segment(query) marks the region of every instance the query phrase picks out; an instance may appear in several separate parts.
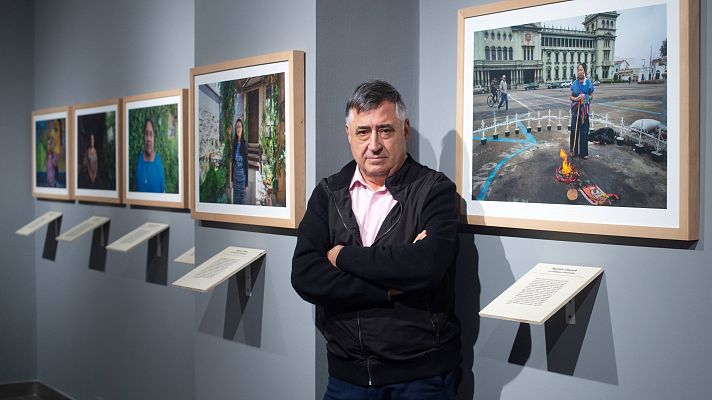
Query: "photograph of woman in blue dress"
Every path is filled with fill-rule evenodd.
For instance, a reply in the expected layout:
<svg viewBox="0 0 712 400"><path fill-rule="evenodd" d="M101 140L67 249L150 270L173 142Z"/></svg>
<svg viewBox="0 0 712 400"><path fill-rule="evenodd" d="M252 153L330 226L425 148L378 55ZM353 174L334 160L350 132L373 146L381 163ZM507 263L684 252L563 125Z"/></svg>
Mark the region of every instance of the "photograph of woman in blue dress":
<svg viewBox="0 0 712 400"><path fill-rule="evenodd" d="M248 190L248 151L246 142L243 133L243 123L241 118L238 118L235 123L235 134L231 154L231 160L232 164L230 181L232 185L232 204L245 204L246 194Z"/></svg>
<svg viewBox="0 0 712 400"><path fill-rule="evenodd" d="M590 123L589 119L590 111L590 106L594 91L594 87L590 80L586 77L586 63L579 63L577 67L577 78L571 83L571 92L569 97L571 102L571 113L570 156L575 157L588 158L588 138Z"/></svg>
<svg viewBox="0 0 712 400"><path fill-rule="evenodd" d="M155 151L155 141L154 124L151 118L145 120L143 131L144 143L144 151L138 155L136 170L136 191L141 192L165 193L166 189L164 169L160 155Z"/></svg>

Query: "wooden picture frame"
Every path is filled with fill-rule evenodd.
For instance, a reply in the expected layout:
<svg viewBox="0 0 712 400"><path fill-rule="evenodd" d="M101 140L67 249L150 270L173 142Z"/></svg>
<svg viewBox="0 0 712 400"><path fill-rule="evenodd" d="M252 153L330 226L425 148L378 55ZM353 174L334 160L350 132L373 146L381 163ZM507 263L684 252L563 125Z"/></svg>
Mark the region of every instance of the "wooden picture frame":
<svg viewBox="0 0 712 400"><path fill-rule="evenodd" d="M190 160L191 212L194 219L288 228L296 228L304 212L305 204L304 73L304 51L287 51L192 68L190 75ZM238 131L242 132L240 141L236 139ZM235 149L239 141L239 154Z"/></svg>
<svg viewBox="0 0 712 400"><path fill-rule="evenodd" d="M700 0L633 0L624 4L613 0L585 1L522 0L506 1L463 9L458 11L456 184L462 200L461 213L469 225L588 234L690 241L699 239L699 56ZM582 146L577 150L572 143L585 133L568 113L582 105L589 108L590 135L602 144L589 143L587 158ZM594 92L582 102L572 102L570 85L577 80L579 60L587 64L586 78ZM492 80L504 75L507 82L507 102L487 104ZM622 62L635 45L645 50L644 58L628 64ZM576 173L564 169L564 155Z"/></svg>
<svg viewBox="0 0 712 400"><path fill-rule="evenodd" d="M121 103L119 98L74 105L72 109L73 131L72 137L73 141L72 161L73 169L73 188L74 198L81 201L120 204L122 195L122 175L120 151L121 145Z"/></svg>
<svg viewBox="0 0 712 400"><path fill-rule="evenodd" d="M32 147L31 153L32 167L32 197L39 198L61 200L68 200L72 198L72 186L71 182L72 172L71 156L72 146L72 130L71 107L65 106L32 111L31 123ZM53 154L52 159L48 160L49 152Z"/></svg>
<svg viewBox="0 0 712 400"><path fill-rule="evenodd" d="M188 208L188 195L190 188L188 181L188 117L188 89L177 89L125 97L122 101L122 143L121 150L123 185L122 183L123 200L125 204L185 209ZM151 138L147 143L145 139L145 128L150 125ZM145 156L146 151L150 152L153 160L147 160Z"/></svg>

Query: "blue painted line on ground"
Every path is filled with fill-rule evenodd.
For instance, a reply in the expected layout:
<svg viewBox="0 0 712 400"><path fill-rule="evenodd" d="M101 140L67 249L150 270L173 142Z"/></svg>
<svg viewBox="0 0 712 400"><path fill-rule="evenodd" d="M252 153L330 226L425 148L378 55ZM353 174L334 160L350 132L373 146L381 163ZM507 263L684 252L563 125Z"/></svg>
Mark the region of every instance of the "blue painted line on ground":
<svg viewBox="0 0 712 400"><path fill-rule="evenodd" d="M536 138L531 134L527 132L527 130L522 121L517 121L516 125L520 130L520 134L524 135L526 139L518 139L504 138L493 140L496 141L518 143L523 143L527 145L504 158L497 164L488 177L481 189L477 197L477 200L485 200L488 191L499 169L510 159L523 151L532 147L537 144Z"/></svg>
<svg viewBox="0 0 712 400"><path fill-rule="evenodd" d="M528 132L527 128L523 123L522 121L517 121L517 126L520 130L520 134L525 134L523 135L527 138L523 141L527 143L536 144L537 142L533 135L532 134Z"/></svg>
<svg viewBox="0 0 712 400"><path fill-rule="evenodd" d="M482 187L477 197L477 200L486 200L487 193L496 175L499 170L508 160L526 150L534 146L534 144L529 144L504 158L498 163L492 171Z"/></svg>
<svg viewBox="0 0 712 400"><path fill-rule="evenodd" d="M494 142L513 143L527 143L527 141L525 140L512 138L508 137L504 137L504 138L501 137L497 139L492 139L490 140Z"/></svg>

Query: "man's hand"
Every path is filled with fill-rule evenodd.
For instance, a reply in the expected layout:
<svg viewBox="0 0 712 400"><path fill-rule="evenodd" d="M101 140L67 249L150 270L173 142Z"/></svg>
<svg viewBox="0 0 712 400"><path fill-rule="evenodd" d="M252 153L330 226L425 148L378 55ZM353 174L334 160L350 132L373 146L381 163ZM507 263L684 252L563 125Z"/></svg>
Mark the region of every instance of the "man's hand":
<svg viewBox="0 0 712 400"><path fill-rule="evenodd" d="M414 243L427 237L427 232L428 231L424 230L418 234L413 242Z"/></svg>
<svg viewBox="0 0 712 400"><path fill-rule="evenodd" d="M336 264L336 261L339 254L341 250L344 246L342 245L336 245L327 252L327 257L329 261L332 265L333 267L338 268Z"/></svg>

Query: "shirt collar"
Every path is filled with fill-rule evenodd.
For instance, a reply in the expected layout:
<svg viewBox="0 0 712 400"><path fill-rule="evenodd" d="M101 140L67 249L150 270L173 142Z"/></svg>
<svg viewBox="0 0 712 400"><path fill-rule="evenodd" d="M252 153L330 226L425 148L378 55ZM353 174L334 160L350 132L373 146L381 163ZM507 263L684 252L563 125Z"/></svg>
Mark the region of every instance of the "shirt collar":
<svg viewBox="0 0 712 400"><path fill-rule="evenodd" d="M359 184L364 187L370 190L375 192L379 192L385 190L387 190L385 186L380 187L378 190L374 190L367 184L360 171L360 169L357 164L354 173L349 186L349 190L353 190L357 184Z"/></svg>

